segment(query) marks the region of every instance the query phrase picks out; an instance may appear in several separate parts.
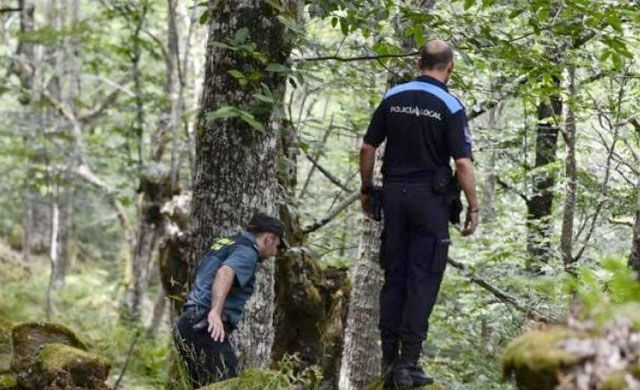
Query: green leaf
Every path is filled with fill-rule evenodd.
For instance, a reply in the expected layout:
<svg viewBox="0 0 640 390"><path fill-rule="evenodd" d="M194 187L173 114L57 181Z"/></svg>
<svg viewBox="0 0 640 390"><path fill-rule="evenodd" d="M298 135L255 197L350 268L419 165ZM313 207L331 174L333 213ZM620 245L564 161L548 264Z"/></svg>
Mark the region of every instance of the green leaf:
<svg viewBox="0 0 640 390"><path fill-rule="evenodd" d="M278 63L269 63L266 68L265 70L268 72L283 72L285 73L289 71L288 67L282 64Z"/></svg>
<svg viewBox="0 0 640 390"><path fill-rule="evenodd" d="M221 107L214 111L206 114L206 119L209 120L224 119L238 116L238 108L233 106L226 105Z"/></svg>
<svg viewBox="0 0 640 390"><path fill-rule="evenodd" d="M241 120L248 124L256 130L260 132L264 132L264 125L256 120L256 118L250 113L246 111L240 110L238 112Z"/></svg>
<svg viewBox="0 0 640 390"><path fill-rule="evenodd" d="M332 17L331 21L331 25L334 29L335 28L338 22L338 18L336 17Z"/></svg>
<svg viewBox="0 0 640 390"><path fill-rule="evenodd" d="M202 25L206 24L209 18L209 14L208 10L205 10L202 15L201 15L199 19L199 23Z"/></svg>
<svg viewBox="0 0 640 390"><path fill-rule="evenodd" d="M475 4L475 0L464 0L464 4L463 7L465 11L469 9L469 8Z"/></svg>
<svg viewBox="0 0 640 390"><path fill-rule="evenodd" d="M240 43L245 42L248 36L249 36L249 32L248 28L244 27L243 27L236 31L236 32L233 39L235 42Z"/></svg>
<svg viewBox="0 0 640 390"><path fill-rule="evenodd" d="M244 79L246 79L245 75L241 72L235 69L233 69L228 71L228 73L233 77L239 80Z"/></svg>

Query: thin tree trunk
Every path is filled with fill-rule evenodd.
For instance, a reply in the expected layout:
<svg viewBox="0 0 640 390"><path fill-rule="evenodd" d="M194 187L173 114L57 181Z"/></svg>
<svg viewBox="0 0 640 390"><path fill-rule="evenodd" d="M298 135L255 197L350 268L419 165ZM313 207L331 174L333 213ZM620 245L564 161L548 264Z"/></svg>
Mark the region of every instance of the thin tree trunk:
<svg viewBox="0 0 640 390"><path fill-rule="evenodd" d="M241 86L229 71L249 72L267 66L251 57L210 44L207 49L207 62L201 107L196 128L196 155L193 184L193 204L190 222L191 234L191 265L209 247L216 236L233 233L244 227L253 213L259 210L275 216L277 188L276 178L277 138L281 128L280 120L272 114L277 107L253 98L253 94L260 90L258 85ZM247 33L246 41L259 42L261 50L268 57L268 62L284 64L290 54L292 33L277 19L279 12L266 2L245 0L228 1L210 0L209 5L209 42L221 42L237 34ZM273 285L274 265L272 261L261 263L257 274L254 294L246 306L243 319L233 339L243 366L269 366L273 337L274 290ZM258 130L238 117L207 120L207 114L224 106L234 106L251 113L264 129ZM286 79L281 73L263 71L262 82L281 102L284 92ZM303 2L290 0L282 2L283 8L298 16Z"/></svg>
<svg viewBox="0 0 640 390"><path fill-rule="evenodd" d="M152 317L148 328L147 329L147 333L150 337L155 338L163 319L166 307L167 300L167 296L164 288L160 288L160 289L155 299L154 304Z"/></svg>
<svg viewBox="0 0 640 390"><path fill-rule="evenodd" d="M633 230L632 244L631 253L629 257L629 266L640 275L640 175L637 179L638 181L637 186L636 197L636 201L635 220Z"/></svg>
<svg viewBox="0 0 640 390"><path fill-rule="evenodd" d="M560 251L565 269L569 270L572 266L574 262L573 251L573 231L577 192L577 173L576 150L576 125L574 111L574 104L573 99L576 95L575 86L575 70L571 67L568 72L568 92L569 100L566 104L565 125L564 134L566 152L565 163L565 177L566 182L561 235L560 244Z"/></svg>
<svg viewBox="0 0 640 390"><path fill-rule="evenodd" d="M52 310L52 293L54 278L54 271L57 265L58 259L58 251L57 247L58 243L58 237L59 215L58 205L56 195L53 195L52 208L51 230L50 253L51 271L46 293L46 306L45 313L47 322L51 320Z"/></svg>
<svg viewBox="0 0 640 390"><path fill-rule="evenodd" d="M483 223L490 223L495 217L495 187L496 181L495 168L497 157L496 149L493 147L489 154L489 159L485 165L484 178L482 184L482 205L481 214ZM496 117L498 108L492 108L489 112L489 120L488 125L490 130L495 130L497 123Z"/></svg>
<svg viewBox="0 0 640 390"><path fill-rule="evenodd" d="M338 386L339 390L353 390L362 389L374 380L380 373L381 352L379 331L377 325L379 318L379 295L383 282L383 274L379 262L380 239L382 231L382 223L367 218L364 222L364 230L360 241L353 279L353 285L349 303L347 320ZM380 172L384 147L380 146L376 154L376 179L379 185L381 179Z"/></svg>
<svg viewBox="0 0 640 390"><path fill-rule="evenodd" d="M553 188L555 184L555 175L551 170L553 165L556 161L556 152L559 129L557 125L557 119L561 113L562 105L560 95L551 95L548 101L541 102L538 107L537 114L538 124L536 130L536 145L535 172L532 179L532 195L530 200L527 204L527 220L528 238L527 247L530 258L526 267L534 272L538 272L542 263L547 263L552 253L551 238L553 227L551 219L553 202ZM561 80L557 78L553 78L557 88Z"/></svg>

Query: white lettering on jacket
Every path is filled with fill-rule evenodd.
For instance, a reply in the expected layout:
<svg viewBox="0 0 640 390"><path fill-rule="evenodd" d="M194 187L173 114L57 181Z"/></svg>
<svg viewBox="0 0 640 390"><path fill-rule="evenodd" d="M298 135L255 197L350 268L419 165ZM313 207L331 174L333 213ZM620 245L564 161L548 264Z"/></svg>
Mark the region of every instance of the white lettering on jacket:
<svg viewBox="0 0 640 390"><path fill-rule="evenodd" d="M390 113L397 113L415 115L418 117L423 116L429 117L434 119L441 120L441 113L437 112L427 109L421 109L417 106L411 107L413 106L390 106Z"/></svg>

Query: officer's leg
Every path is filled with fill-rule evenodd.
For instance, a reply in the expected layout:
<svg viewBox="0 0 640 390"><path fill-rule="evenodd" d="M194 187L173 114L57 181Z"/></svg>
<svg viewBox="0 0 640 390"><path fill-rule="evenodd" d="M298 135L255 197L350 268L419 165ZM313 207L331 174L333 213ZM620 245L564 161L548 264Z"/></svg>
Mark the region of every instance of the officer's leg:
<svg viewBox="0 0 640 390"><path fill-rule="evenodd" d="M194 321L187 315L183 314L176 323L173 335L176 348L180 354L186 367L187 372L193 388L198 388L208 383L207 379L208 373L206 362L206 354L201 342L196 335L200 332L193 329Z"/></svg>
<svg viewBox="0 0 640 390"><path fill-rule="evenodd" d="M379 327L381 335L383 358L383 373L387 371L390 366L398 358L399 329L405 298L405 287L404 283L406 258L405 252L406 246L406 224L403 185L395 183L385 184L383 196L384 224L384 229L381 243L380 258L384 273L384 283L380 293L380 316Z"/></svg>
<svg viewBox="0 0 640 390"><path fill-rule="evenodd" d="M212 358L210 361L210 370L215 373L215 377L216 381L222 381L237 376L237 368L238 362L237 357L229 341L229 337L232 331L225 324L225 331L226 333L224 341L220 342L214 342L212 345Z"/></svg>
<svg viewBox="0 0 640 390"><path fill-rule="evenodd" d="M448 239L446 210L443 205L442 198L432 193L429 185L417 185L409 191L408 198L411 215L407 257L407 276L406 283L407 295L402 317L401 333L402 345L402 363L415 373L418 369L417 362L420 356L422 343L426 336L428 325L428 320L436 300L446 264ZM422 384L429 383L433 380L422 373L414 376L414 384Z"/></svg>

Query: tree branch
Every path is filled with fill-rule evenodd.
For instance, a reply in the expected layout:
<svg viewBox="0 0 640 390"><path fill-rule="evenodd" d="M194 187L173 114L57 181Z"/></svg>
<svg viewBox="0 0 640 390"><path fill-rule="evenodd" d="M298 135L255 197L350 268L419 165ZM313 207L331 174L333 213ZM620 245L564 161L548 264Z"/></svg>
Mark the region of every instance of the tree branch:
<svg viewBox="0 0 640 390"><path fill-rule="evenodd" d="M336 177L332 174L325 168L319 164L316 160L307 153L305 153L308 160L326 177L333 183L347 193L353 191L344 184Z"/></svg>
<svg viewBox="0 0 640 390"><path fill-rule="evenodd" d="M330 222L350 205L358 199L359 199L360 193L359 191L354 191L348 196L340 203L328 214L320 220L302 229L303 234L307 234L313 232L324 226Z"/></svg>
<svg viewBox="0 0 640 390"><path fill-rule="evenodd" d="M615 225L625 226L630 227L632 228L634 225L633 221L616 219L610 217L609 219L608 217L608 222Z"/></svg>
<svg viewBox="0 0 640 390"><path fill-rule="evenodd" d="M385 58L398 58L414 56L420 54L420 51L413 51L415 52L392 54L372 55L368 55L353 57L343 57L335 55L326 56L312 57L305 58L305 57L293 59L293 61L297 61L302 62L306 61L308 62L317 61L334 60L343 62L364 61L373 60L377 60Z"/></svg>
<svg viewBox="0 0 640 390"><path fill-rule="evenodd" d="M6 8L0 8L0 14L4 13L15 12L19 12L23 10L24 9L19 7L17 8L12 8L8 7Z"/></svg>
<svg viewBox="0 0 640 390"><path fill-rule="evenodd" d="M85 123L89 123L95 120L104 114L105 110L110 106L115 103L122 89L117 88L105 97L103 101L96 105L92 110L78 114L77 121ZM125 84L131 79L131 75L127 74L119 83L121 85Z"/></svg>
<svg viewBox="0 0 640 390"><path fill-rule="evenodd" d="M498 176L495 176L496 183L500 185L501 187L514 193L520 197L527 205L530 201L530 199L524 194L519 191L509 184L500 179Z"/></svg>
<svg viewBox="0 0 640 390"><path fill-rule="evenodd" d="M516 297L507 293L496 287L492 286L489 282L482 278L477 276L465 265L457 261L450 257L448 257L447 262L462 272L462 274L472 282L488 291L501 301L513 307L517 310L525 314L527 317L536 321L553 324L558 323L560 321L551 315L520 303Z"/></svg>

